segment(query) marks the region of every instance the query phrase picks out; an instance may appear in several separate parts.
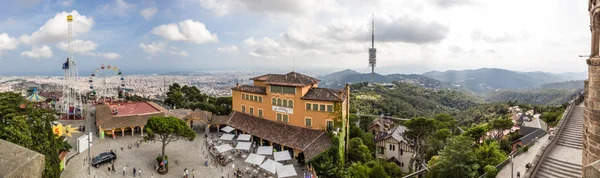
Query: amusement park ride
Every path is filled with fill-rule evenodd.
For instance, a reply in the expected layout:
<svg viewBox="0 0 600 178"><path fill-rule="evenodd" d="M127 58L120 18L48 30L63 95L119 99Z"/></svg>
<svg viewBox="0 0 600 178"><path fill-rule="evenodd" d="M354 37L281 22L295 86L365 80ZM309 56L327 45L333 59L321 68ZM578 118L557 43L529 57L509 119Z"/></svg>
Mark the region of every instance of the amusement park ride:
<svg viewBox="0 0 600 178"><path fill-rule="evenodd" d="M125 86L124 82L124 78L122 74L122 71L115 66L110 66L112 65L104 66L103 64L98 68L93 71L89 80L90 86L91 91L92 89L92 95L96 101L113 101L119 98L119 93L123 93L123 87Z"/></svg>
<svg viewBox="0 0 600 178"><path fill-rule="evenodd" d="M82 108L82 99L75 87L78 81L78 75L76 63L75 59L73 57L72 27L73 18L72 14L67 16L68 28L68 56L66 62L61 66L64 72L62 93L63 93L61 100L62 100L60 107L61 119L83 119Z"/></svg>

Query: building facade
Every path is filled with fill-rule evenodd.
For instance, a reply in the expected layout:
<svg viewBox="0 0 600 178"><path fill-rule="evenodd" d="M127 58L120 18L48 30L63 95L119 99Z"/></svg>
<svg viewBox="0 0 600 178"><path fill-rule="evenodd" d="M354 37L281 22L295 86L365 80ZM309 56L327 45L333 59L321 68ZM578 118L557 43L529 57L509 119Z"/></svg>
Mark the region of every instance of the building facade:
<svg viewBox="0 0 600 178"><path fill-rule="evenodd" d="M295 126L313 129L322 130L333 127L335 122L332 115L336 109L341 109L341 117L344 118L348 113L346 95L350 92L348 88L344 90L337 90L317 87L319 80L296 72L291 72L287 74L269 74L252 78L254 85L243 85L232 88L232 104L233 110L262 118Z"/></svg>
<svg viewBox="0 0 600 178"><path fill-rule="evenodd" d="M350 90L348 85L342 90L323 88L318 88L318 79L295 72L284 74L268 74L252 78L254 85L237 85L232 88L232 108L233 112L225 124L233 127L242 132L258 137L260 145L273 145L275 149L279 150L283 149L292 151L296 157L302 152L308 161L332 146L327 130L341 136L341 142L346 147L348 124L348 118L349 98Z"/></svg>
<svg viewBox="0 0 600 178"><path fill-rule="evenodd" d="M407 128L403 126L399 125L387 131L378 132L375 138L376 146L376 156L377 158L395 162L401 169L405 173L409 172L409 163L413 153L413 148L412 144L404 139L403 135Z"/></svg>

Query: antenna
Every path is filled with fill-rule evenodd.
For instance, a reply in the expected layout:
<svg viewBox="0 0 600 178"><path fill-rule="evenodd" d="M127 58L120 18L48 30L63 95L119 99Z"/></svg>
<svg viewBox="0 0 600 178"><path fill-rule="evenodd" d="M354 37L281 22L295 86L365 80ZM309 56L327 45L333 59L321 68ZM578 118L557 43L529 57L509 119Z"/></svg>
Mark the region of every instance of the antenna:
<svg viewBox="0 0 600 178"><path fill-rule="evenodd" d="M374 83L374 72L376 65L376 49L374 46L374 14L372 14L372 46L373 47L369 48L369 67L371 67L371 82Z"/></svg>
<svg viewBox="0 0 600 178"><path fill-rule="evenodd" d="M293 64L293 72L295 72L295 57L294 55Z"/></svg>
<svg viewBox="0 0 600 178"><path fill-rule="evenodd" d="M372 14L372 48L374 48L374 14Z"/></svg>

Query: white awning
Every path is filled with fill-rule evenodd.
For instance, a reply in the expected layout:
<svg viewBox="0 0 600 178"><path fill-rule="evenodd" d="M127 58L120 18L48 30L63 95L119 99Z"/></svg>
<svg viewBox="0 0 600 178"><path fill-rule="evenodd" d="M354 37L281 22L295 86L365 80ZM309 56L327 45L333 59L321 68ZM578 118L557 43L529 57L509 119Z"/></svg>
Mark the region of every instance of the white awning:
<svg viewBox="0 0 600 178"><path fill-rule="evenodd" d="M235 131L235 129L229 126L227 126L221 129L221 130L227 133L232 132L234 129Z"/></svg>
<svg viewBox="0 0 600 178"><path fill-rule="evenodd" d="M277 161L282 161L291 160L291 158L290 154L288 150L283 150L285 151L275 152L274 155L274 160Z"/></svg>
<svg viewBox="0 0 600 178"><path fill-rule="evenodd" d="M293 165L289 164L291 165L286 165L278 167L277 170L278 177L281 178L288 177L297 176L297 174Z"/></svg>
<svg viewBox="0 0 600 178"><path fill-rule="evenodd" d="M259 148L258 146L257 154L262 155L272 155L273 151L273 147L271 146L260 146Z"/></svg>
<svg viewBox="0 0 600 178"><path fill-rule="evenodd" d="M283 166L283 164L272 160L273 159L267 159L261 166L260 164L260 168L262 168L272 173L272 174L276 174L277 169L282 166Z"/></svg>
<svg viewBox="0 0 600 178"><path fill-rule="evenodd" d="M221 153L234 149L233 148L232 146L228 144L223 144L225 145L216 146L215 148Z"/></svg>
<svg viewBox="0 0 600 178"><path fill-rule="evenodd" d="M249 150L251 146L251 142L238 142L235 149L240 150Z"/></svg>
<svg viewBox="0 0 600 178"><path fill-rule="evenodd" d="M219 138L222 140L229 140L229 141L233 139L234 137L234 135L232 134L224 134Z"/></svg>
<svg viewBox="0 0 600 178"><path fill-rule="evenodd" d="M251 137L251 135L247 134L240 134L239 136L238 134L237 140L240 141L250 141Z"/></svg>
<svg viewBox="0 0 600 178"><path fill-rule="evenodd" d="M261 164L265 158L265 156L255 154L251 153L246 159L245 161L246 163L250 163L256 165L261 165Z"/></svg>

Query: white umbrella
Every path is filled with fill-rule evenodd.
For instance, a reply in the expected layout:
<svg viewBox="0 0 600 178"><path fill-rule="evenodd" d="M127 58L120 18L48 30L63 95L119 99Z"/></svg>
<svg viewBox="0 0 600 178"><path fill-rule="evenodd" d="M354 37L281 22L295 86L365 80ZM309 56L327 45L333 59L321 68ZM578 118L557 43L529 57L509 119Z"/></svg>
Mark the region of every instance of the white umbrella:
<svg viewBox="0 0 600 178"><path fill-rule="evenodd" d="M242 150L249 150L251 146L251 142L238 142L235 149Z"/></svg>
<svg viewBox="0 0 600 178"><path fill-rule="evenodd" d="M229 140L229 141L233 139L234 137L234 135L232 134L224 134L219 138L222 140Z"/></svg>
<svg viewBox="0 0 600 178"><path fill-rule="evenodd" d="M216 146L215 148L221 153L234 149L233 148L232 146L228 144L223 144L225 145Z"/></svg>
<svg viewBox="0 0 600 178"><path fill-rule="evenodd" d="M258 146L257 154L262 155L272 155L273 151L273 147L271 146L260 146L259 148Z"/></svg>
<svg viewBox="0 0 600 178"><path fill-rule="evenodd" d="M265 156L255 154L251 153L246 159L245 161L246 163L250 163L256 165L261 165L261 164L265 158Z"/></svg>
<svg viewBox="0 0 600 178"><path fill-rule="evenodd" d="M250 141L251 137L251 135L247 134L239 134L237 140L240 141Z"/></svg>
<svg viewBox="0 0 600 178"><path fill-rule="evenodd" d="M277 161L282 161L291 160L291 158L290 154L288 150L283 150L285 151L275 152L274 155L274 160Z"/></svg>
<svg viewBox="0 0 600 178"><path fill-rule="evenodd" d="M275 174L277 170L277 168L283 166L283 164L272 160L271 159L267 159L260 167L272 173L273 174Z"/></svg>
<svg viewBox="0 0 600 178"><path fill-rule="evenodd" d="M293 165L289 164L291 165L286 165L278 167L277 169L277 173L279 178L288 177L297 176L297 174Z"/></svg>
<svg viewBox="0 0 600 178"><path fill-rule="evenodd" d="M221 129L221 130L227 133L232 132L234 129L235 131L235 129L229 126L227 126Z"/></svg>

